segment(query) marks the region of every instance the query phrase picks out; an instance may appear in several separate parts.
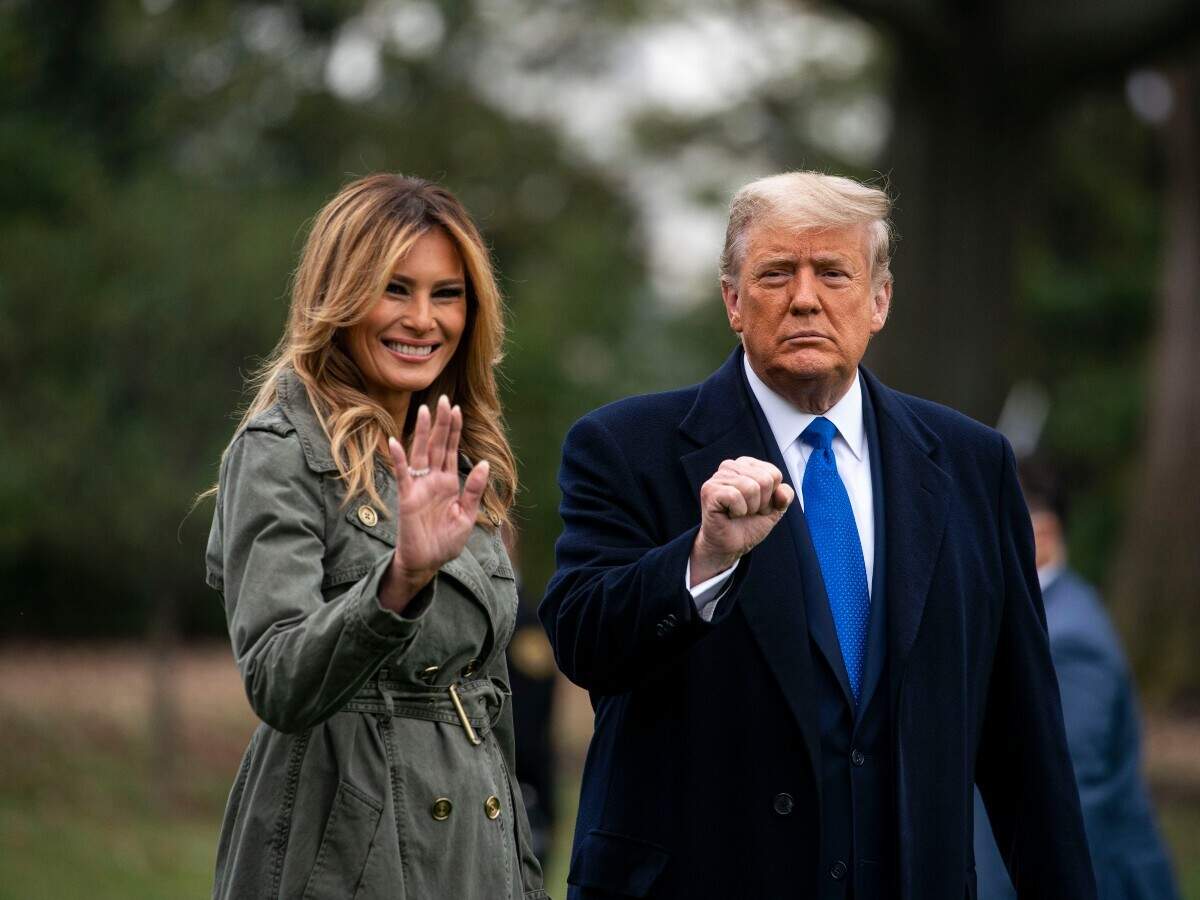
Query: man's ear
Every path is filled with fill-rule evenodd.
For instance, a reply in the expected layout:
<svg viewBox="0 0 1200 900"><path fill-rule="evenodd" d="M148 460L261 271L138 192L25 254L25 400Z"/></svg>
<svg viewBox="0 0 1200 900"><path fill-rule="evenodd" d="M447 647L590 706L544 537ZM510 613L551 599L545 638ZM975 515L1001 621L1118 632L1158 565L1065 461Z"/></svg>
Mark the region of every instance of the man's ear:
<svg viewBox="0 0 1200 900"><path fill-rule="evenodd" d="M739 302L739 295L736 283L723 277L720 284L727 316L731 329L739 335L742 331L742 327Z"/></svg>
<svg viewBox="0 0 1200 900"><path fill-rule="evenodd" d="M872 300L873 307L872 309L871 334L877 333L884 327L890 310L893 286L890 276L876 288Z"/></svg>

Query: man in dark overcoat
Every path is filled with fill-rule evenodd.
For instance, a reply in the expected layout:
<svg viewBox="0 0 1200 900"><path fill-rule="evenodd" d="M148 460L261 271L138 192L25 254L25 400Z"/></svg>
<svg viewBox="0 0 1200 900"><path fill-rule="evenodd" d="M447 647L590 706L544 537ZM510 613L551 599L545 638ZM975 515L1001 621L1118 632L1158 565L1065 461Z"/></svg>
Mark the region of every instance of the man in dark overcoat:
<svg viewBox="0 0 1200 900"><path fill-rule="evenodd" d="M585 766L569 878L572 900L621 897L957 900L975 897L971 787L978 782L1021 900L1095 900L1095 888L1049 652L1029 522L1008 444L999 434L949 409L890 389L859 364L870 341L884 326L891 303L889 200L885 193L848 179L796 171L743 187L733 199L720 271L726 313L741 342L721 368L699 386L617 402L584 416L566 436L560 476L564 530L557 546L557 569L539 611L560 668L592 696L596 726Z"/></svg>

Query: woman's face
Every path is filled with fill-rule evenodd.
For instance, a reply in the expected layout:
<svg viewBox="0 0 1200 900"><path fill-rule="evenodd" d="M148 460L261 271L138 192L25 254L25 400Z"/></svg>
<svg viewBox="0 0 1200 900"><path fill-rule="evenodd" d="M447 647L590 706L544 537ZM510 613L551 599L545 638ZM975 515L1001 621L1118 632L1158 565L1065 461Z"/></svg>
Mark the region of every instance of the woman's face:
<svg viewBox="0 0 1200 900"><path fill-rule="evenodd" d="M364 377L369 394L402 420L412 392L428 388L454 356L467 322L467 302L464 266L455 244L443 229L435 226L420 237L397 266L383 295L377 299L366 317L347 331L348 352Z"/></svg>

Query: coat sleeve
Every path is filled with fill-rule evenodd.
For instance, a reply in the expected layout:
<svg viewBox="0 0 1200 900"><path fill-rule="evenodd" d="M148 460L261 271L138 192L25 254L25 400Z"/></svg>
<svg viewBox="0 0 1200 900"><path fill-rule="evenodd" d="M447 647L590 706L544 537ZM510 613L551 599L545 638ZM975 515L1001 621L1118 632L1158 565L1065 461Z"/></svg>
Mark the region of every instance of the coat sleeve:
<svg viewBox="0 0 1200 900"><path fill-rule="evenodd" d="M232 646L252 708L265 723L282 732L298 732L321 722L340 709L388 656L415 640L430 604L433 586L428 586L413 602L411 615L401 616L379 606L376 593L391 556L383 551L368 573L338 596L326 600L322 592L326 518L319 478L307 470L298 436L263 430L247 430L234 441L223 463L209 554L210 585L222 589Z"/></svg>
<svg viewBox="0 0 1200 900"><path fill-rule="evenodd" d="M1050 655L1043 606L1035 568L1031 522L1018 484L1012 451L1006 440L1002 443L998 532L1004 576L1004 599L976 766L976 777L998 844L1019 900L1096 900L1096 888L1076 785L1066 742L1058 687Z"/></svg>
<svg viewBox="0 0 1200 900"><path fill-rule="evenodd" d="M744 558L710 622L703 621L685 584L685 572L698 525L665 540L656 533L656 516L646 489L619 442L602 423L586 416L571 429L565 441L559 478L563 531L556 545L556 570L538 611L561 670L575 683L598 694L629 692L653 672L669 665L695 641L727 616L749 566L749 557Z"/></svg>

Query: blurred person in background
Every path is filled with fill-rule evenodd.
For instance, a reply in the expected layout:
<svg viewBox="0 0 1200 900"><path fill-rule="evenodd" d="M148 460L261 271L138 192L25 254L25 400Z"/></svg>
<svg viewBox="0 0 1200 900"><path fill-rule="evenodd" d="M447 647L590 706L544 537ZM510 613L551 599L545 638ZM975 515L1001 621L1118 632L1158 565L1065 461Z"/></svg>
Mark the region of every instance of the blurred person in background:
<svg viewBox="0 0 1200 900"><path fill-rule="evenodd" d="M1051 653L1060 689L1068 744L1075 772L1100 900L1175 900L1178 895L1169 859L1155 823L1149 796L1141 776L1140 729L1134 686L1115 632L1096 590L1069 567L1066 548L1067 500L1058 472L1045 459L1023 459L1018 472L1033 524L1038 579L1042 588ZM1017 897L995 841L979 793L975 797L975 848L980 900L1006 900Z"/></svg>
<svg viewBox="0 0 1200 900"><path fill-rule="evenodd" d="M1001 435L941 405L896 393L859 365L870 341L884 326L891 304L889 200L885 192L848 179L797 171L753 182L733 197L720 273L727 318L741 343L718 371L698 386L619 401L583 417L566 436L560 478L564 529L557 546L557 570L539 610L562 670L591 694L596 722L584 772L569 880L575 900L628 896L664 898L799 897L827 900L962 900L975 895L972 837L972 788L981 784L1023 899L1094 900L1095 888L1044 626L1029 518L1019 490L1013 452Z"/></svg>
<svg viewBox="0 0 1200 900"><path fill-rule="evenodd" d="M515 630L508 648L508 656L516 745L516 770L532 831L534 853L540 859L547 859L551 853L556 819L555 779L556 761L551 732L557 674L552 650L537 618L535 602L528 599L521 573L517 530L510 521L502 530L502 536L517 575L519 604Z"/></svg>
<svg viewBox="0 0 1200 900"><path fill-rule="evenodd" d="M513 500L517 476L502 422L494 372L503 340L502 304L487 251L470 216L447 190L419 179L381 173L348 184L317 216L295 275L289 319L281 343L256 382L257 392L222 459L207 557L207 582L223 593L233 649L251 705L260 719L231 791L217 853L214 897L543 898L542 879L514 771L513 724L504 652L517 612L516 579L498 533Z"/></svg>

